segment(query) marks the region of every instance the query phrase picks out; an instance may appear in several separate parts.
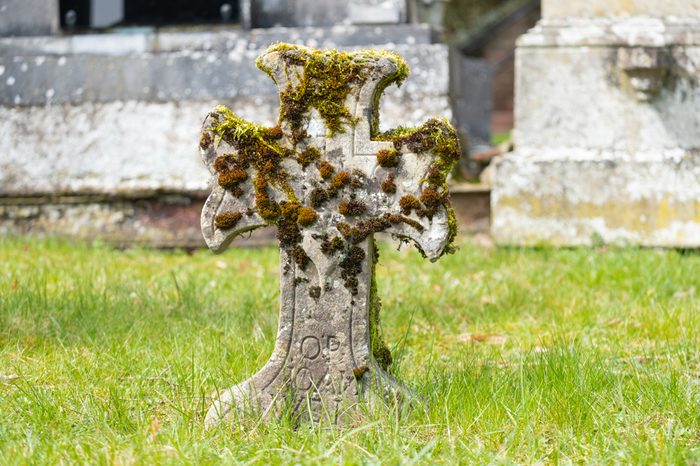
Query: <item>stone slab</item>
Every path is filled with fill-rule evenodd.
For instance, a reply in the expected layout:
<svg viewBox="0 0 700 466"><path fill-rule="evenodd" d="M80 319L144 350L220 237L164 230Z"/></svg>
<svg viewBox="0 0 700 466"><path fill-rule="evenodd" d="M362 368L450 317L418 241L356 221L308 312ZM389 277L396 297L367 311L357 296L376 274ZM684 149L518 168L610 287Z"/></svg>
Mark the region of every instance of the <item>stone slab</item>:
<svg viewBox="0 0 700 466"><path fill-rule="evenodd" d="M12 37L0 38L0 55L58 55L81 54L104 55L127 55L149 53L178 52L212 52L227 53L233 50L263 49L272 43L287 40L310 47L331 48L354 46L367 46L381 44L406 44L410 45L429 44L433 42L431 28L423 24L411 24L409 25L384 25L380 26L338 25L327 27L303 27L293 28L281 27L249 30L223 29L208 31L174 31L165 29L140 32L29 37Z"/></svg>
<svg viewBox="0 0 700 466"><path fill-rule="evenodd" d="M59 14L58 1L54 0L0 0L0 37L7 36L25 36L55 34L59 31Z"/></svg>
<svg viewBox="0 0 700 466"><path fill-rule="evenodd" d="M457 52L451 52L449 56L451 61L450 68L450 94L455 122L463 144L467 147L490 146L492 100L483 96L492 96L492 68L485 60L467 57Z"/></svg>
<svg viewBox="0 0 700 466"><path fill-rule="evenodd" d="M695 77L700 76L700 46L672 47L669 52L675 66L674 77L669 78L651 104L638 100L630 87L625 81L625 73L616 64L616 47L519 47L516 53L516 84L514 141L517 146L532 148L539 147L548 148L563 147L569 155L572 149L606 149L619 152L628 151L628 157L656 157L659 152L674 148L687 149L700 147L700 85Z"/></svg>
<svg viewBox="0 0 700 466"><path fill-rule="evenodd" d="M693 16L700 17L700 0L594 0L578 1L542 0L542 12L544 18L591 17L618 17L641 16L666 17L670 16L683 17Z"/></svg>
<svg viewBox="0 0 700 466"><path fill-rule="evenodd" d="M263 28L281 26L301 27L306 26L328 26L340 24L355 24L396 23L405 22L406 16L406 2L402 0L326 0L322 3L317 0L258 0L252 3L251 15L253 27Z"/></svg>
<svg viewBox="0 0 700 466"><path fill-rule="evenodd" d="M195 249L205 246L198 223L205 197L201 195L161 194L149 197L65 196L22 198L0 198L0 235L39 237L63 237L85 241L100 240L119 247L143 246L147 247ZM271 244L275 239L275 231L269 228L257 230L250 235L242 236L233 241L233 246L255 246Z"/></svg>
<svg viewBox="0 0 700 466"><path fill-rule="evenodd" d="M164 53L142 53L117 55L72 53L67 55L0 55L0 79L6 84L0 88L0 105L29 105L94 102L104 102L136 100L150 102L213 99L276 95L273 83L268 79L259 79L262 74L255 66L254 61L260 49L234 49L226 53L195 51L184 51ZM397 91L402 95L433 96L448 95L448 74L447 47L439 44L402 45L384 46L404 55L413 71L411 81Z"/></svg>
<svg viewBox="0 0 700 466"><path fill-rule="evenodd" d="M348 15L350 23L355 24L394 24L401 23L406 21L406 12L407 2L400 0L350 0L347 2L348 8Z"/></svg>
<svg viewBox="0 0 700 466"><path fill-rule="evenodd" d="M547 19L540 20L537 25L518 38L517 43L518 48L525 47L631 47L646 47L689 46L700 44L700 18L686 17L659 18L655 17L635 17L618 19L604 18L579 18Z"/></svg>
<svg viewBox="0 0 700 466"><path fill-rule="evenodd" d="M694 151L679 159L663 157L644 160L622 160L597 153L582 159L571 153L568 157L549 158L515 152L511 155L496 160L492 198L492 233L497 243L507 245L593 245L601 242L666 247L698 247L700 243L700 151Z"/></svg>
<svg viewBox="0 0 700 466"><path fill-rule="evenodd" d="M243 117L267 125L274 125L279 105L275 96L198 101L157 102L122 101L92 104L15 107L0 107L0 196L11 196L75 194L118 194L127 195L158 192L189 193L207 189L208 171L202 166L196 151L196 138L204 116L216 103L225 102ZM451 115L448 95L406 97L396 87L388 89L381 101L382 115L380 123L383 130L399 124L418 125L427 117L436 114ZM129 141L129 150L124 150L124 141ZM267 79L262 72L258 72L260 80Z"/></svg>

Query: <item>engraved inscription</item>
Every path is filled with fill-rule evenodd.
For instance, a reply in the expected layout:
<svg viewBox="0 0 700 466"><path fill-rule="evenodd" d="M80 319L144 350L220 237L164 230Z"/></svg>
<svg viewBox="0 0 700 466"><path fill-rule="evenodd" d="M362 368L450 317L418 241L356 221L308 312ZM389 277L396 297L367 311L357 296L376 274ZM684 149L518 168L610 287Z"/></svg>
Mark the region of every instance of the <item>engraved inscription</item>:
<svg viewBox="0 0 700 466"><path fill-rule="evenodd" d="M301 352L304 358L313 360L317 358L321 352L321 345L319 340L317 337L309 335L304 337L301 342Z"/></svg>

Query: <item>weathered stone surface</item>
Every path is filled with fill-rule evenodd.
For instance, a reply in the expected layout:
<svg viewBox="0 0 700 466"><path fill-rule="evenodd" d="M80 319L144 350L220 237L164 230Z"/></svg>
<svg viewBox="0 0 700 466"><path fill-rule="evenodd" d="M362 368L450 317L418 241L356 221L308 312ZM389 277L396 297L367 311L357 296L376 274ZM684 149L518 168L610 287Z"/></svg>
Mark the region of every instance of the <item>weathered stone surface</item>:
<svg viewBox="0 0 700 466"><path fill-rule="evenodd" d="M293 27L306 26L330 26L340 24L387 24L405 22L406 16L406 2L401 0L325 0L322 4L317 0L259 0L252 3L252 9L251 14L253 27L261 28L279 26L289 26Z"/></svg>
<svg viewBox="0 0 700 466"><path fill-rule="evenodd" d="M95 104L38 106L10 108L0 106L0 185L0 196L29 196L85 193L136 195L156 192L189 193L207 190L206 172L192 146L192 140L196 140L202 117L216 104L215 100L153 103L133 101ZM428 110L437 114L450 115L448 96L417 96L413 100L402 96L394 89L388 89L381 101L382 113L381 130L401 124L416 125L422 122ZM274 96L253 98L223 99L226 103L236 108L241 116L268 125L275 122L279 104ZM133 141L128 151L123 151L123 141Z"/></svg>
<svg viewBox="0 0 700 466"><path fill-rule="evenodd" d="M577 1L543 0L542 5L543 18L562 18L581 17L585 18L596 17L622 17L639 16L662 17L700 17L700 1L695 0L593 0Z"/></svg>
<svg viewBox="0 0 700 466"><path fill-rule="evenodd" d="M58 32L59 26L59 9L58 1L46 0L0 0L0 36L26 36L50 34Z"/></svg>
<svg viewBox="0 0 700 466"><path fill-rule="evenodd" d="M687 149L700 147L700 88L696 78L700 70L700 40L696 46L674 47L667 51L673 63L673 73L659 90L652 103L640 102L624 71L617 67L617 48L608 46L592 49L574 46L550 48L546 47L520 47L516 56L516 65L520 73L517 84L515 141L519 147L534 148L567 148L569 158L572 149L626 151L630 157L653 157L674 148Z"/></svg>
<svg viewBox="0 0 700 466"><path fill-rule="evenodd" d="M192 38L191 48L177 50L180 35L158 40L169 52L139 54L141 40L125 39L125 46L115 46L110 55L99 45L92 52L62 54L70 49L62 37L55 40L60 46L54 55L43 38L25 38L32 45L23 56L0 55L0 82L12 84L0 88L0 147L0 196L57 195L68 193L138 194L145 192L192 192L206 189L204 170L191 148L200 120L215 103L222 102L235 107L242 117L269 125L275 121L279 103L273 83L261 79L252 62L259 53L254 39L221 54L228 42L216 34L205 34L199 39ZM447 49L444 45L423 43L419 46L399 45L393 48L405 57L413 70L412 79L401 88L389 88L381 100L383 129L402 124L416 125L432 114L451 116ZM342 28L355 38L362 29L371 37L373 29ZM128 152L123 150L123 141L133 141ZM259 34L266 42L274 32ZM213 51L206 50L208 40Z"/></svg>
<svg viewBox="0 0 700 466"><path fill-rule="evenodd" d="M288 39L309 47L335 48L355 46L370 46L384 43L418 45L432 43L430 26L419 24L409 25L384 25L380 27L363 25L337 25L329 27L314 27L254 29L249 31L226 30L190 32L164 30L121 34L89 34L54 36L0 38L0 56L32 56L77 54L98 55L130 55L150 53L180 52L184 54L200 51L228 53L236 51L263 49L272 43Z"/></svg>
<svg viewBox="0 0 700 466"><path fill-rule="evenodd" d="M185 51L168 53L111 55L74 53L66 55L12 56L0 56L0 78L5 84L0 90L0 105L29 105L69 103L73 104L137 100L147 102L155 102L265 96L276 96L274 86L256 79L256 70L253 64L261 49L234 49L225 54L214 51ZM412 95L446 96L448 92L448 76L447 47L439 44L426 45L419 47L404 44L393 47L395 51L406 56L409 64L416 64L412 83L394 93L401 96Z"/></svg>
<svg viewBox="0 0 700 466"><path fill-rule="evenodd" d="M348 49L373 47L391 49L401 54L411 66L412 76L401 88L389 87L381 98L380 131L400 125L416 126L433 114L454 118L461 135L468 134L471 144L489 137L483 123L490 119L473 109L484 109L489 98L484 65L477 63L456 70L449 64L447 46L432 43L430 28L424 25L401 25L371 26L340 25L322 28L285 28L191 32L166 30L129 34L91 34L0 38L0 203L26 197L43 198L48 204L41 216L56 220L56 232L70 232L62 220L65 212L87 212L91 196L108 196L115 210L121 211L120 201L169 194L196 197L207 189L206 172L192 146L203 116L217 103L227 104L248 120L271 126L276 121L279 104L274 83L260 78L252 60L272 42L287 40L313 47ZM7 232L25 232L32 225L40 233L50 228L50 223L16 219L4 223ZM104 224L105 236L121 242L123 238L136 237L128 223ZM56 196L86 196L70 209L55 202ZM158 238L158 230L140 233L139 237ZM454 116L452 109L456 102L466 110ZM183 232L183 246L190 246L189 233ZM49 207L56 206L56 215L47 215ZM97 228L84 237L100 234ZM106 209L101 203L89 209ZM121 237L115 228L124 227ZM126 151L124 141L131 141ZM460 96L452 101L451 93ZM169 239L162 244L173 245Z"/></svg>
<svg viewBox="0 0 700 466"><path fill-rule="evenodd" d="M392 357L382 340L379 325L379 302L373 279L376 251L372 234L386 232L416 245L432 261L447 251L457 230L447 196L446 176L459 155L459 145L453 129L443 119L432 119L419 128L379 134L377 101L386 86L406 78L407 66L399 56L384 52L364 51L348 54L335 51L317 51L279 43L260 56L258 64L277 84L281 101L279 126L268 128L249 123L220 105L205 120L200 141L203 159L213 175L214 188L203 209L201 223L205 241L215 251L223 250L236 235L270 224L276 225L281 249L281 312L276 346L267 364L249 379L221 393L207 415L207 424L250 410L265 418L276 415L286 405L297 415L340 422L347 409L364 399L399 396L399 386L386 371Z"/></svg>
<svg viewBox="0 0 700 466"><path fill-rule="evenodd" d="M697 161L700 147L700 20L688 2L670 2L659 10L659 16L669 7L678 16L671 18L647 17L646 2L627 2L631 16L615 18L586 17L545 19L519 40L516 55L516 99L514 139L516 150L495 162L492 202L492 231L497 241L504 244L526 244L549 243L564 245L589 244L600 241L662 246L700 247L700 217L694 214L697 185ZM584 16L589 6L597 8L601 2L566 2L556 7Z"/></svg>
<svg viewBox="0 0 700 466"><path fill-rule="evenodd" d="M499 161L497 167L498 175L492 189L492 230L496 241L502 244L594 245L601 242L666 247L698 247L700 235L700 152L692 151L675 158L670 154L643 160L621 160L598 152L596 157L580 159L574 153L570 159L552 158L534 154L517 159L506 158Z"/></svg>
<svg viewBox="0 0 700 466"><path fill-rule="evenodd" d="M100 104L38 106L14 108L0 107L0 192L0 196L31 196L73 194L96 194L133 196L158 192L187 193L207 190L206 170L201 166L192 143L202 118L215 102L149 103L131 101ZM248 114L261 115L257 99L238 102L241 110ZM268 101L269 117L271 121L274 104Z"/></svg>
<svg viewBox="0 0 700 466"><path fill-rule="evenodd" d="M400 0L349 0L347 3L348 6L349 20L352 24L394 24L406 21L406 8L407 2Z"/></svg>
<svg viewBox="0 0 700 466"><path fill-rule="evenodd" d="M206 195L158 194L149 196L114 197L85 195L20 198L0 198L0 235L43 237L62 237L90 241L98 239L118 247L137 246L193 249L205 246L198 223ZM233 242L233 246L251 246L271 244L275 238L275 231L269 227L238 238Z"/></svg>

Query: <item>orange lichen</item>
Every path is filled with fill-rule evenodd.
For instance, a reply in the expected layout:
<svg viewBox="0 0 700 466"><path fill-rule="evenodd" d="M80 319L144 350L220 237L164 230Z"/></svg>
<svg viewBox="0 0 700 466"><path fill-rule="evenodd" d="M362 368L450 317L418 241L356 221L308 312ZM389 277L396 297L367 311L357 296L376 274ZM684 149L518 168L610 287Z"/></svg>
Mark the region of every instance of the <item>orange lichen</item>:
<svg viewBox="0 0 700 466"><path fill-rule="evenodd" d="M418 198L414 196L410 195L405 195L399 200L399 204L401 211L404 215L409 215L414 210L420 213L421 208L421 204Z"/></svg>
<svg viewBox="0 0 700 466"><path fill-rule="evenodd" d="M336 252L342 251L344 249L345 243L342 238L336 236L331 239L326 238L322 241L321 246L321 251L326 255L331 255Z"/></svg>
<svg viewBox="0 0 700 466"><path fill-rule="evenodd" d="M346 171L342 171L337 173L332 177L331 181L331 185L337 189L341 189L349 183L351 179L350 174Z"/></svg>
<svg viewBox="0 0 700 466"><path fill-rule="evenodd" d="M248 179L248 175L247 171L239 168L234 168L229 170L225 170L220 173L218 180L219 185L225 189L231 190L236 187L240 183Z"/></svg>
<svg viewBox="0 0 700 466"><path fill-rule="evenodd" d="M305 270L306 267L310 261L310 259L304 250L301 246L297 245L291 249L291 255L294 261L301 270Z"/></svg>
<svg viewBox="0 0 700 466"><path fill-rule="evenodd" d="M351 246L339 264L341 269L341 276L345 281L346 288L354 295L358 293L358 281L357 277L362 271L363 265L366 255L363 249L357 246Z"/></svg>
<svg viewBox="0 0 700 466"><path fill-rule="evenodd" d="M309 201L312 207L317 208L321 207L328 199L328 194L327 196L326 190L318 188L314 188L309 195Z"/></svg>
<svg viewBox="0 0 700 466"><path fill-rule="evenodd" d="M305 226L309 226L313 224L317 220L318 216L317 212L313 209L308 207L300 207L298 213L297 220L300 225Z"/></svg>
<svg viewBox="0 0 700 466"><path fill-rule="evenodd" d="M212 137L210 133L205 132L201 134L200 139L200 148L204 150L208 149L212 142Z"/></svg>
<svg viewBox="0 0 700 466"><path fill-rule="evenodd" d="M384 193L391 194L395 194L396 192L396 185L394 181L393 175L389 174L385 180L381 183L381 188Z"/></svg>
<svg viewBox="0 0 700 466"><path fill-rule="evenodd" d="M326 161L322 161L319 165L319 173L321 177L322 178L326 180L330 178L333 174L335 170L335 168L330 163Z"/></svg>
<svg viewBox="0 0 700 466"><path fill-rule="evenodd" d="M341 201L338 206L338 210L342 215L349 216L358 216L364 213L368 209L365 203L359 200L355 199L346 199Z"/></svg>
<svg viewBox="0 0 700 466"><path fill-rule="evenodd" d="M386 168L393 168L398 166L400 154L396 149L382 149L376 154L377 162L381 167Z"/></svg>
<svg viewBox="0 0 700 466"><path fill-rule="evenodd" d="M241 212L235 211L228 211L223 213L219 214L215 217L215 226L220 229L228 229L232 228L241 220L242 216Z"/></svg>

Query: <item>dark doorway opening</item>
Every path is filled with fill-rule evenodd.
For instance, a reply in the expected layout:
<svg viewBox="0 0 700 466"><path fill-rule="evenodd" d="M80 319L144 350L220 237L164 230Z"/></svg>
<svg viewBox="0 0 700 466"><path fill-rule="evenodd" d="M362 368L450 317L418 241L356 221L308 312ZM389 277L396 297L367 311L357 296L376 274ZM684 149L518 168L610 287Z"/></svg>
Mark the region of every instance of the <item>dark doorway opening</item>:
<svg viewBox="0 0 700 466"><path fill-rule="evenodd" d="M90 19L91 17L91 0L61 0L59 5L60 19L60 24L62 29L86 29L91 27Z"/></svg>
<svg viewBox="0 0 700 466"><path fill-rule="evenodd" d="M240 23L240 13L239 0L60 0L59 8L61 29L68 31L83 31L108 27L148 26L152 27L207 24Z"/></svg>
<svg viewBox="0 0 700 466"><path fill-rule="evenodd" d="M146 25L159 26L178 25L232 22L239 22L239 0L124 0L124 19L121 25Z"/></svg>

